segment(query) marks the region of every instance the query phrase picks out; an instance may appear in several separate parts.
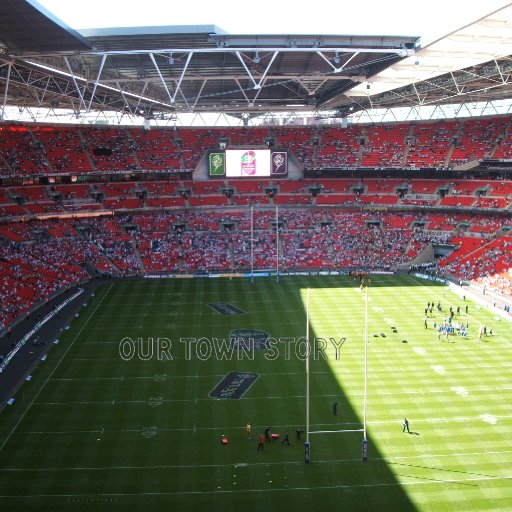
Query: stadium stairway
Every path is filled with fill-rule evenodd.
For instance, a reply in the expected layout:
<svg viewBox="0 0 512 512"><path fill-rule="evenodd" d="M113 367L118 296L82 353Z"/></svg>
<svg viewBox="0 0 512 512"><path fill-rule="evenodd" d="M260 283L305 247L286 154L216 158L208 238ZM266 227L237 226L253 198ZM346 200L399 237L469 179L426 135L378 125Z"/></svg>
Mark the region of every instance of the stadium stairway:
<svg viewBox="0 0 512 512"><path fill-rule="evenodd" d="M43 143L39 140L31 129L28 130L32 143L33 141L34 146L38 148L41 154L44 156L45 162L50 172L55 173L56 171L48 157L48 155Z"/></svg>
<svg viewBox="0 0 512 512"><path fill-rule="evenodd" d="M146 269L142 258L136 241L135 235L133 232L131 235L131 243L134 255L135 255L138 264L142 273L144 274L146 273Z"/></svg>
<svg viewBox="0 0 512 512"><path fill-rule="evenodd" d="M457 131L454 137L457 142L455 144L452 142L448 151L448 153L445 160L444 165L445 168L449 168L450 162L451 159L458 142L461 138L464 124L463 126L462 122L458 127ZM453 137L452 140L453 142Z"/></svg>
<svg viewBox="0 0 512 512"><path fill-rule="evenodd" d="M136 151L133 149L135 146L135 142L131 137L128 131L126 131L126 136L130 150L130 154L133 158L135 162L137 171L142 169L142 167Z"/></svg>
<svg viewBox="0 0 512 512"><path fill-rule="evenodd" d="M409 141L413 139L414 129L414 125L412 124L411 123L409 131L404 142L405 142L404 146L405 146L402 162L402 164L405 168L409 153L410 148L410 144Z"/></svg>
<svg viewBox="0 0 512 512"><path fill-rule="evenodd" d="M92 170L96 172L97 168L95 164L91 154L90 155L89 146L87 140L84 135L80 129L77 129L80 139L80 140L83 146L84 152Z"/></svg>
<svg viewBox="0 0 512 512"><path fill-rule="evenodd" d="M236 268L234 252L232 241L229 237L227 243L229 251L229 257L232 270Z"/></svg>
<svg viewBox="0 0 512 512"><path fill-rule="evenodd" d="M430 262L434 262L434 251L433 244L429 243L426 247L419 252L412 260L401 263L397 265L397 270L401 272L407 271L410 265L418 265L422 263ZM411 238L407 245L403 254L407 254L410 249L412 249L412 245L415 241Z"/></svg>

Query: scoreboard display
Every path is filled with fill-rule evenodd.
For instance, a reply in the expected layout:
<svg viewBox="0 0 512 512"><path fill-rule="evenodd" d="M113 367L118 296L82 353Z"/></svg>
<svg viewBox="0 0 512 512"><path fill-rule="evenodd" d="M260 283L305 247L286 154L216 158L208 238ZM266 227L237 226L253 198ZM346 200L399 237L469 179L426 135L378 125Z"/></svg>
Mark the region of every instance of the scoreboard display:
<svg viewBox="0 0 512 512"><path fill-rule="evenodd" d="M214 177L242 178L247 177L252 178L278 176L287 176L287 151L274 151L263 149L227 149L223 151L210 152L208 161L209 167L209 176Z"/></svg>

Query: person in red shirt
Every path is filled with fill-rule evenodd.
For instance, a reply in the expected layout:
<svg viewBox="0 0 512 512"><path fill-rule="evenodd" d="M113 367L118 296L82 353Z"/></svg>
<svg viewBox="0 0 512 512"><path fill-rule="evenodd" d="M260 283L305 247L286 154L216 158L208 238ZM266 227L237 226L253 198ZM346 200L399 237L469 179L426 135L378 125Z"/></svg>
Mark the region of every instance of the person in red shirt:
<svg viewBox="0 0 512 512"><path fill-rule="evenodd" d="M262 450L263 452L264 448L265 438L263 434L260 434L259 437L259 443L257 449L257 451Z"/></svg>

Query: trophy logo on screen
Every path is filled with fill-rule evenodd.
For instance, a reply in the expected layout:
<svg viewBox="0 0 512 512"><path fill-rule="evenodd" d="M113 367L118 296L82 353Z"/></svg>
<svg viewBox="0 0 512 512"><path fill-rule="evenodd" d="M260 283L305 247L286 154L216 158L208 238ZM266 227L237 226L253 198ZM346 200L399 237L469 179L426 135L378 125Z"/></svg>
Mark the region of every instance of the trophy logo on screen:
<svg viewBox="0 0 512 512"><path fill-rule="evenodd" d="M224 155L219 153L211 153L210 156L210 175L215 176L219 176L224 175L225 169L225 162Z"/></svg>
<svg viewBox="0 0 512 512"><path fill-rule="evenodd" d="M272 152L272 175L285 175L287 172L287 154L284 152Z"/></svg>
<svg viewBox="0 0 512 512"><path fill-rule="evenodd" d="M241 175L252 176L256 174L256 153L251 150L242 154L241 159Z"/></svg>

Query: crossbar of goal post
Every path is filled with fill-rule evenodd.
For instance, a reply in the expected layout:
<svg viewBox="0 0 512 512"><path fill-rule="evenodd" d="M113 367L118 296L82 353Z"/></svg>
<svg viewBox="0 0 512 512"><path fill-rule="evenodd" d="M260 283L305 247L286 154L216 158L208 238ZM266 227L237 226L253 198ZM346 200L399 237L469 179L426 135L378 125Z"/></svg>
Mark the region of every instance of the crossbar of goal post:
<svg viewBox="0 0 512 512"><path fill-rule="evenodd" d="M310 431L310 380L309 376L310 370L309 358L310 360L309 316L310 288L307 289L306 302L306 341L307 345L306 368L306 430L305 453L305 463L310 463L310 435L321 434L363 432L362 449L362 460L367 462L368 458L367 425L367 382L368 360L368 286L367 284L365 295L365 318L364 341L364 392L363 415L363 428L357 429L324 430Z"/></svg>

